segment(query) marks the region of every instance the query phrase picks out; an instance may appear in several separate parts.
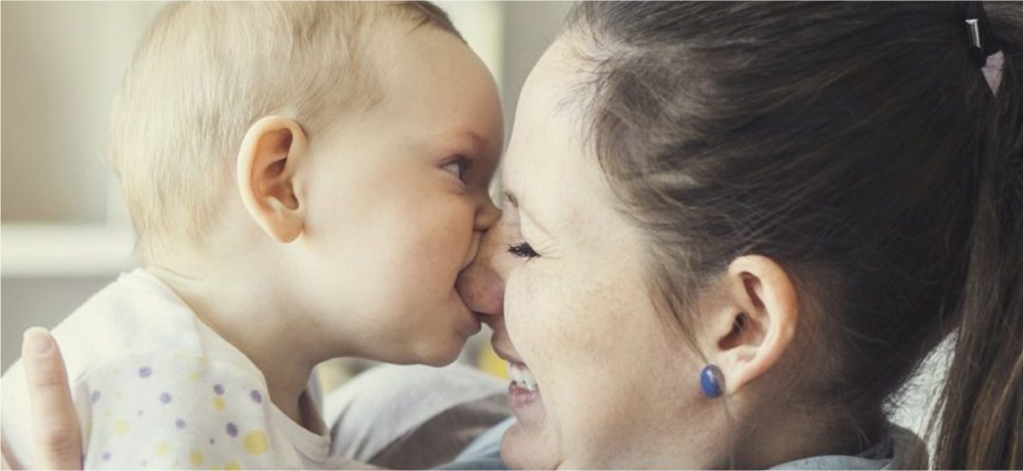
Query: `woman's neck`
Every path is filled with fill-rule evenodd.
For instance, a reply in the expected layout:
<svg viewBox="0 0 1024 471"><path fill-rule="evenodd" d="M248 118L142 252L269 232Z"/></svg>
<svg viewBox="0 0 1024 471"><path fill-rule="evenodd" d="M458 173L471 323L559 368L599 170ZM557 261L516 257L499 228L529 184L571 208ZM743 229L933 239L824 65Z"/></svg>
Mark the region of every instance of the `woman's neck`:
<svg viewBox="0 0 1024 471"><path fill-rule="evenodd" d="M807 407L774 407L754 421L761 426L748 427L749 432L744 437L738 437L738 441L732 448L735 452L733 466L746 469L762 469L805 458L828 455L857 455L884 438L886 431L884 415L868 424L858 424L850 415L839 412L829 412L825 406L811 410Z"/></svg>

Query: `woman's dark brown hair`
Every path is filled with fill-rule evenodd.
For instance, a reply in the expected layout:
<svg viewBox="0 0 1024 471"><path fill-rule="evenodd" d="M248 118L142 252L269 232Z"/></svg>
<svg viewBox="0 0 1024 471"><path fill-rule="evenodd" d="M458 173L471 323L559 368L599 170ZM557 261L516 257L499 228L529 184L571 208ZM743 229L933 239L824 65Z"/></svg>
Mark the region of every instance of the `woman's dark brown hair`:
<svg viewBox="0 0 1024 471"><path fill-rule="evenodd" d="M575 6L565 35L580 53L580 94L591 143L625 210L650 238L651 284L669 312L681 317L694 314L686 302L738 255L766 255L785 267L800 290L806 322L800 326L816 353L804 356L803 375L785 397L824 411L836 428L867 439L883 432L886 411L898 398L901 387L941 340L952 334L954 355L939 403L935 468L1021 468L1022 333L1021 3L985 3L991 38L1004 56L999 88L993 95L979 66L969 59L969 35L963 14L953 3L730 3L718 2L585 3Z"/></svg>

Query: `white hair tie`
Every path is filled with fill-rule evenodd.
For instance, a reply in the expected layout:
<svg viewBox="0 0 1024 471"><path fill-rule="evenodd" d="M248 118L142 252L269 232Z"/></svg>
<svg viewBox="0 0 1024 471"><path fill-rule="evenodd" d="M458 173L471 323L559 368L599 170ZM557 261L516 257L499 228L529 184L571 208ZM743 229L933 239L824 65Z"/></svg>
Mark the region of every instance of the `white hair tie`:
<svg viewBox="0 0 1024 471"><path fill-rule="evenodd" d="M982 70L982 72L987 83L994 96L997 94L1001 80L1004 61L1004 56L1002 51L999 51L986 57L986 63Z"/></svg>

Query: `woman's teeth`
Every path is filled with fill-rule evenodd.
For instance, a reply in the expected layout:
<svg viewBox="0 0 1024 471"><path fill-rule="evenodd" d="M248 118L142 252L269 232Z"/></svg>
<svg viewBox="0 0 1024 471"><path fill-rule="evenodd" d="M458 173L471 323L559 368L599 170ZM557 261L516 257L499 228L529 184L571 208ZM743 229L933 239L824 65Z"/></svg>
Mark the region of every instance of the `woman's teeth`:
<svg viewBox="0 0 1024 471"><path fill-rule="evenodd" d="M511 380L515 385L530 391L534 391L538 388L537 383L529 369L524 365L509 362L508 367L509 375Z"/></svg>

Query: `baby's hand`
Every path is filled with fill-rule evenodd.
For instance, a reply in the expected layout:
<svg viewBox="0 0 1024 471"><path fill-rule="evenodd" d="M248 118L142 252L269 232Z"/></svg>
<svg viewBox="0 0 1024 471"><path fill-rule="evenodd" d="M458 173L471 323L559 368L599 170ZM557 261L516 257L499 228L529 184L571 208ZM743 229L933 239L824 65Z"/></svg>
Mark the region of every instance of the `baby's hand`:
<svg viewBox="0 0 1024 471"><path fill-rule="evenodd" d="M31 328L25 332L23 339L22 359L30 395L32 424L23 424L25 428L32 428L36 469L65 469L82 470L82 443L78 421L70 393L66 371L59 347L49 332L41 328ZM3 469L21 469L21 464L8 459L8 452L5 439L3 445Z"/></svg>

